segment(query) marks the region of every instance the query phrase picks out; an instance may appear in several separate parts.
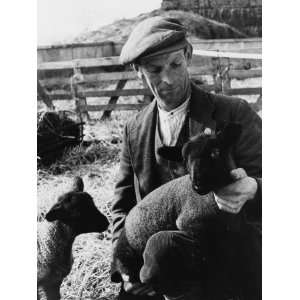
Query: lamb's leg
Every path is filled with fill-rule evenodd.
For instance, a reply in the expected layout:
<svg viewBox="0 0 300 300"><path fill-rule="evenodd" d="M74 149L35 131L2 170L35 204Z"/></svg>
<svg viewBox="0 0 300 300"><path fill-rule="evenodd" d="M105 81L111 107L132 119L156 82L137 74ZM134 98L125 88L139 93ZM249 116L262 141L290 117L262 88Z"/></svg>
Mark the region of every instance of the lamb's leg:
<svg viewBox="0 0 300 300"><path fill-rule="evenodd" d="M112 282L122 282L121 274L129 275L130 281L134 282L139 280L138 274L140 269L142 265L142 257L137 254L131 247L126 236L125 230L123 230L118 239L117 244L113 252L113 258L111 266L111 278Z"/></svg>
<svg viewBox="0 0 300 300"><path fill-rule="evenodd" d="M219 209L217 205L212 197L212 193L207 195L199 196L199 198L195 197L186 202L184 207L182 208L181 212L176 221L176 225L179 230L192 234L198 237L216 229L215 227L218 222L216 222L219 217Z"/></svg>
<svg viewBox="0 0 300 300"><path fill-rule="evenodd" d="M157 292L169 295L180 294L184 293L192 288L194 285L198 287L200 286L205 274L205 257L201 255L201 248L197 241L184 232L180 231L161 231L151 236L147 243L143 254L144 264L140 272L140 278L142 282L151 284Z"/></svg>
<svg viewBox="0 0 300 300"><path fill-rule="evenodd" d="M60 294L60 285L50 285L45 288L46 295L46 299L49 300L57 300L61 299Z"/></svg>
<svg viewBox="0 0 300 300"><path fill-rule="evenodd" d="M46 291L44 287L44 286L39 284L37 288L37 299L40 300L47 300L47 296Z"/></svg>
<svg viewBox="0 0 300 300"><path fill-rule="evenodd" d="M37 291L37 300L42 300L42 296L39 294L41 294L41 290L38 286Z"/></svg>

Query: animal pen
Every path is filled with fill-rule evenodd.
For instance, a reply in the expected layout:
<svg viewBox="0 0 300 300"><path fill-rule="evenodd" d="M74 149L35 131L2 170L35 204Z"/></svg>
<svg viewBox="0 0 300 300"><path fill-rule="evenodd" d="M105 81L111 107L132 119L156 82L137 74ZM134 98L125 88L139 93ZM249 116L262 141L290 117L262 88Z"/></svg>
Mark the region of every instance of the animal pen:
<svg viewBox="0 0 300 300"><path fill-rule="evenodd" d="M74 101L74 107L77 114L84 115L89 119L89 112L103 111L102 119L109 117L112 110L140 110L152 100L151 91L145 86L132 87L126 88L129 82L138 82L137 76L130 66L124 66L119 63L119 56L122 45L111 42L103 43L81 44L64 45L38 48L38 100L44 102L50 111L56 108L52 101L69 100ZM251 78L258 78L262 76L261 45L261 39L257 38L244 39L205 40L192 43L194 51L191 65L189 71L192 78L202 84L202 88L209 91L242 97L246 95L257 95L257 100L253 107L260 111L260 105L254 106L261 103L262 90L261 83L254 87L232 87L232 79L244 80ZM118 103L118 98L124 96L142 96L142 100L137 101L137 103ZM90 98L96 98L100 101L94 106L89 103ZM107 103L99 104L104 97ZM202 78L211 78L209 83ZM110 85L114 85L113 89L105 88Z"/></svg>

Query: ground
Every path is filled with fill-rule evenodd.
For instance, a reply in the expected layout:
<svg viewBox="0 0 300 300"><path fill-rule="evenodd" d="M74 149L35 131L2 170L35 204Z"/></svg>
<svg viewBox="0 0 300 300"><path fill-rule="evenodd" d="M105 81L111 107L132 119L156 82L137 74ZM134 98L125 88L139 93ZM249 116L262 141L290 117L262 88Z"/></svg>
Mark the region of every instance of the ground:
<svg viewBox="0 0 300 300"><path fill-rule="evenodd" d="M122 126L127 118L136 112L123 112L121 113L113 112L111 120L105 121L94 119L92 123L86 125L85 130L86 138L89 139L93 138L93 143L87 148L77 147L63 158L49 167L38 167L38 221L43 220L45 214L56 200L58 196L67 191L71 183L73 176L79 175L83 177L85 186L85 190L91 194L98 208L111 220L110 208L113 195L113 188L118 174L120 145L122 130ZM119 287L115 284L112 284L109 279L109 272L111 248L111 236L110 229L106 232L101 234L93 233L82 235L76 238L73 246L74 264L71 272L65 279L61 287L62 299L113 299L116 294ZM96 113L92 117L97 118ZM100 119L101 113L97 115Z"/></svg>
<svg viewBox="0 0 300 300"><path fill-rule="evenodd" d="M39 166L38 170L38 213L37 220L41 221L47 211L53 204L59 195L67 191L71 183L73 176L79 175L83 177L86 191L91 194L98 208L111 220L111 205L114 187L118 173L119 163L119 156L121 145L121 140L124 124L137 111L112 112L111 119L106 121L100 121L102 113L91 113L92 121L85 124L85 139L92 143L87 147L78 146L58 161L47 168ZM81 235L77 237L73 246L74 264L71 272L65 279L61 287L62 299L114 299L120 286L109 281L109 272L111 252L111 229L101 234L94 233ZM260 79L250 79L243 81L233 81L232 85L236 87L243 87L257 86L261 84ZM58 109L73 109L73 104L69 101L58 101L54 103ZM254 102L258 96L243 97L250 102ZM42 110L44 106L39 102L37 110ZM121 99L122 102L129 99Z"/></svg>

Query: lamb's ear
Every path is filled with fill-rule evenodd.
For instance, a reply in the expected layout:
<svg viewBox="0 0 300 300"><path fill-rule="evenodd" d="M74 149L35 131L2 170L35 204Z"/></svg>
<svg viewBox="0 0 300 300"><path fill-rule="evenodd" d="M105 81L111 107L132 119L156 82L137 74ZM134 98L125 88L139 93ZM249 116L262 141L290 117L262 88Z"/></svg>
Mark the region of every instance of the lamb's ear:
<svg viewBox="0 0 300 300"><path fill-rule="evenodd" d="M51 222L56 220L60 220L64 218L65 216L65 210L62 204L60 203L56 203L48 212L45 217L47 221Z"/></svg>
<svg viewBox="0 0 300 300"><path fill-rule="evenodd" d="M73 182L71 187L71 191L74 192L83 192L84 188L84 184L82 178L78 176L76 176L75 178L74 176Z"/></svg>
<svg viewBox="0 0 300 300"><path fill-rule="evenodd" d="M165 159L172 161L180 162L183 161L182 152L182 147L174 146L163 146L158 149L158 154Z"/></svg>
<svg viewBox="0 0 300 300"><path fill-rule="evenodd" d="M240 136L242 131L242 127L241 124L237 123L228 123L221 131L217 133L217 138L220 144L223 148L227 148L232 146L238 139Z"/></svg>

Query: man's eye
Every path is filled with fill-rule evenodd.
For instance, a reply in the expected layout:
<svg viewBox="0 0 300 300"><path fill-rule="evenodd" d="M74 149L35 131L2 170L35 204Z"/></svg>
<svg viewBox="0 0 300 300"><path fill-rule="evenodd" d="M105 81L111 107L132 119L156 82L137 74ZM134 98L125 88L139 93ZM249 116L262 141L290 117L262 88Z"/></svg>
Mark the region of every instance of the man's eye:
<svg viewBox="0 0 300 300"><path fill-rule="evenodd" d="M181 65L180 61L179 63L175 63L175 62L171 64L172 68L178 68L180 65L181 67Z"/></svg>
<svg viewBox="0 0 300 300"><path fill-rule="evenodd" d="M159 67L150 67L152 68L148 68L147 70L149 73L153 73L157 74L161 72L161 68Z"/></svg>

